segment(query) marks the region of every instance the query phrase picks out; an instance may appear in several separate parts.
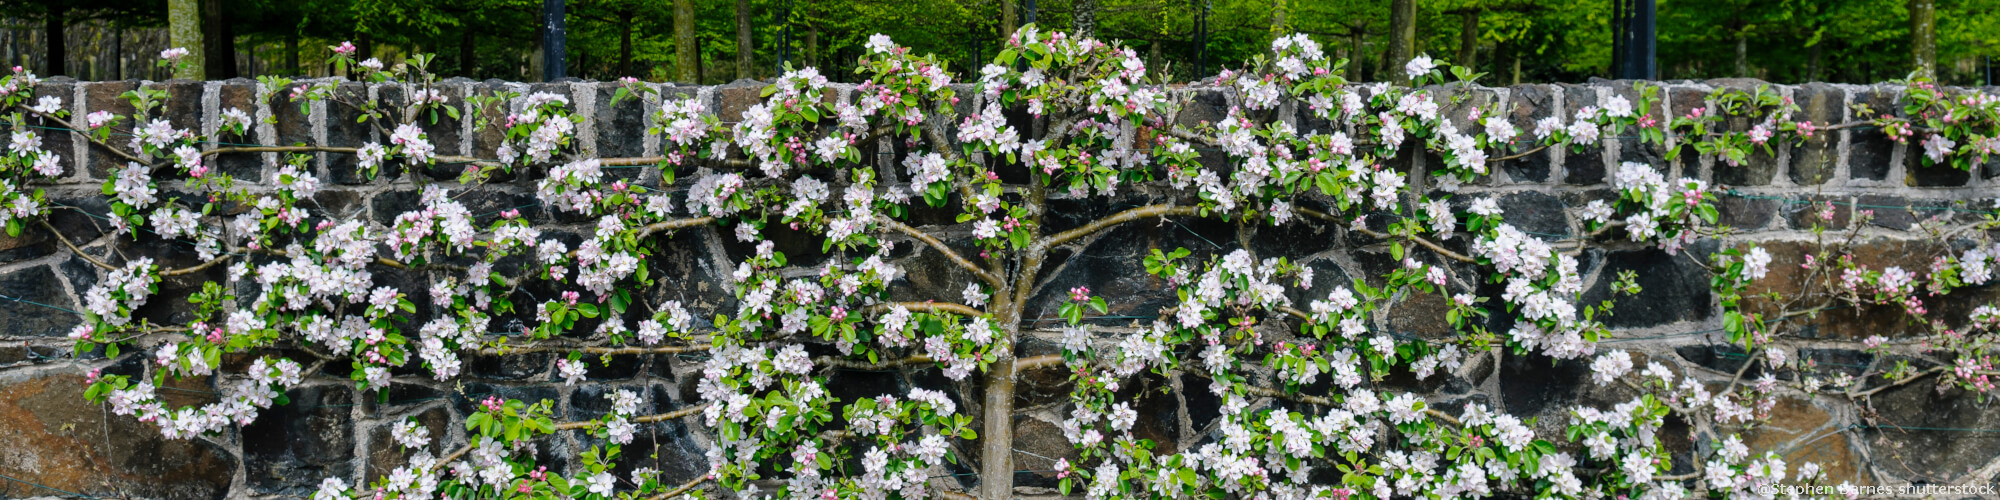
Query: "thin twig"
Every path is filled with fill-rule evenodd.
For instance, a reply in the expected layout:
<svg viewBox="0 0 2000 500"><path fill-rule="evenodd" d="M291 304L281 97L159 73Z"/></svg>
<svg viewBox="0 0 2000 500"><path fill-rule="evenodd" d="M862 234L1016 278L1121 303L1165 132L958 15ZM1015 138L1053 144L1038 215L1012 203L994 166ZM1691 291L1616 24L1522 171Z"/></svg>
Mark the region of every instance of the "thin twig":
<svg viewBox="0 0 2000 500"><path fill-rule="evenodd" d="M1447 258L1466 263L1477 263L1477 259L1446 249L1441 245L1421 236L1410 235L1404 238L1427 248ZM1294 210L1300 214L1338 223L1339 219L1329 214L1315 210L1299 208ZM1357 227L1353 230L1377 239L1391 239L1392 235L1371 230L1364 227Z"/></svg>
<svg viewBox="0 0 2000 500"><path fill-rule="evenodd" d="M29 109L29 111L41 118L55 122L63 128L84 135L87 140L108 150L126 160L135 163L145 163L145 161L137 156L126 152L98 139L91 134L77 128L67 121L51 114L46 114Z"/></svg>
<svg viewBox="0 0 2000 500"><path fill-rule="evenodd" d="M703 475L675 489L651 497L647 500L663 500L678 496L712 479L707 475Z"/></svg>

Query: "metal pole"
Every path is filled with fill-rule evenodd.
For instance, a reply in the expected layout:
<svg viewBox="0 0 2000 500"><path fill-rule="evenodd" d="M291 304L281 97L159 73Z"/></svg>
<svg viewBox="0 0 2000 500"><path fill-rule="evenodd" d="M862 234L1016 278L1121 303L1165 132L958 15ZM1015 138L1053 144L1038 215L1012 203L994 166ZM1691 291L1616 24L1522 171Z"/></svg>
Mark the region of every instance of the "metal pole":
<svg viewBox="0 0 2000 500"><path fill-rule="evenodd" d="M1035 0L1025 0L1025 24L1031 24L1036 22L1036 16L1037 6Z"/></svg>
<svg viewBox="0 0 2000 500"><path fill-rule="evenodd" d="M1656 0L1616 0L1618 7L1618 20L1614 22L1616 31L1613 72L1617 79L1657 79L1656 56Z"/></svg>
<svg viewBox="0 0 2000 500"><path fill-rule="evenodd" d="M1624 78L1629 74L1628 68L1629 58L1626 53L1628 44L1626 42L1630 37L1632 27L1627 15L1627 4L1629 0L1612 0L1614 11L1612 20L1613 34L1613 43L1611 72L1613 79Z"/></svg>
<svg viewBox="0 0 2000 500"><path fill-rule="evenodd" d="M1195 79L1199 81L1205 74L1205 56L1207 27L1206 23L1209 6L1208 0L1190 0L1197 4L1196 20L1197 32L1196 42L1197 46Z"/></svg>
<svg viewBox="0 0 2000 500"><path fill-rule="evenodd" d="M1656 59L1657 38L1656 27L1656 0L1636 0L1634 11L1638 34L1630 45L1635 45L1637 79L1653 80L1658 78Z"/></svg>
<svg viewBox="0 0 2000 500"><path fill-rule="evenodd" d="M564 0L543 0L543 16L545 20L543 46L543 81L554 81L565 77L565 15Z"/></svg>

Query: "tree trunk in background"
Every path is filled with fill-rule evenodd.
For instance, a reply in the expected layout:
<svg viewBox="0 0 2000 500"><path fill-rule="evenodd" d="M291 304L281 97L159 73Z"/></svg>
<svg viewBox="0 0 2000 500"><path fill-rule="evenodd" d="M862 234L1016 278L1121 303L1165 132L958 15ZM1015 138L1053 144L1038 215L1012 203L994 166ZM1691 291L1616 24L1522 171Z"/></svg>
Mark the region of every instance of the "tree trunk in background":
<svg viewBox="0 0 2000 500"><path fill-rule="evenodd" d="M1737 78L1747 78L1750 76L1747 61L1747 35L1743 30L1739 29L1736 34L1735 47L1734 74Z"/></svg>
<svg viewBox="0 0 2000 500"><path fill-rule="evenodd" d="M1391 0L1389 42L1388 52L1382 66L1389 74L1391 81L1398 83L1405 83L1409 80L1402 67L1415 56L1415 26L1414 22L1415 12L1415 0Z"/></svg>
<svg viewBox="0 0 2000 500"><path fill-rule="evenodd" d="M631 65L632 53L632 27L634 14L627 12L623 14L620 25L621 35L621 46L618 67L620 77L634 76Z"/></svg>
<svg viewBox="0 0 2000 500"><path fill-rule="evenodd" d="M45 35L47 46L47 67L44 74L48 76L66 75L67 71L66 64L67 50L64 29L66 22L67 0L45 0L46 13L45 18Z"/></svg>
<svg viewBox="0 0 2000 500"><path fill-rule="evenodd" d="M1149 50L1148 57L1146 62L1147 68L1153 71L1160 71L1166 69L1162 66L1162 47L1163 43L1159 40L1154 40L1149 42Z"/></svg>
<svg viewBox="0 0 2000 500"><path fill-rule="evenodd" d="M113 80L124 80L123 35L125 30L115 22L111 24L113 31L113 44L114 48L113 59Z"/></svg>
<svg viewBox="0 0 2000 500"><path fill-rule="evenodd" d="M475 30L466 28L461 34L459 50L459 75L469 78L474 78L477 70Z"/></svg>
<svg viewBox="0 0 2000 500"><path fill-rule="evenodd" d="M1479 10L1469 10L1462 14L1462 22L1458 53L1455 64L1476 70L1477 66L1477 54L1479 31Z"/></svg>
<svg viewBox="0 0 2000 500"><path fill-rule="evenodd" d="M754 52L754 40L752 35L751 18L752 14L750 0L737 0L735 12L737 44L736 52L737 56L736 67L738 79L751 78L756 78L756 66Z"/></svg>
<svg viewBox="0 0 2000 500"><path fill-rule="evenodd" d="M1288 0L1273 0L1273 6L1271 26L1270 27L1271 33L1274 37L1290 35L1286 29Z"/></svg>
<svg viewBox="0 0 2000 500"><path fill-rule="evenodd" d="M1908 9L1910 14L1911 32L1912 69L1918 77L1936 79L1936 37L1935 0L1909 0Z"/></svg>
<svg viewBox="0 0 2000 500"><path fill-rule="evenodd" d="M1827 40L1823 40L1812 45L1809 49L1806 67L1806 73L1803 80L1811 82L1821 81L1823 48Z"/></svg>
<svg viewBox="0 0 2000 500"><path fill-rule="evenodd" d="M695 16L692 0L674 0L674 39L676 66L676 82L698 84L698 58L696 48Z"/></svg>
<svg viewBox="0 0 2000 500"><path fill-rule="evenodd" d="M1365 23L1356 23L1350 26L1351 48L1348 56L1350 60L1349 68L1351 68L1352 74L1347 76L1354 81L1367 81L1365 73L1367 68L1365 61L1365 55L1362 40L1365 33Z"/></svg>
<svg viewBox="0 0 2000 500"><path fill-rule="evenodd" d="M183 48L189 51L182 64L175 66L173 77L196 80L204 79L205 66L203 56L204 47L202 27L199 4L200 0L169 0L168 20L170 43L172 47Z"/></svg>
<svg viewBox="0 0 2000 500"><path fill-rule="evenodd" d="M1520 48L1517 46L1511 49L1512 57L1512 84L1517 85L1521 84L1522 78L1522 61L1520 52Z"/></svg>
<svg viewBox="0 0 2000 500"><path fill-rule="evenodd" d="M820 48L819 41L820 33L816 22L808 22L807 26L806 41L806 66L818 67L821 63L820 58Z"/></svg>
<svg viewBox="0 0 2000 500"><path fill-rule="evenodd" d="M1019 15L1017 7L1017 0L1000 0L1001 8L1001 15L1000 36L1003 42L1010 39L1019 28Z"/></svg>
<svg viewBox="0 0 2000 500"><path fill-rule="evenodd" d="M284 43L286 71L286 75L301 76L304 74L303 69L300 65L299 50L298 44L299 38L296 32L287 32ZM467 36L470 37L469 30Z"/></svg>
<svg viewBox="0 0 2000 500"><path fill-rule="evenodd" d="M1097 22L1096 17L1099 6L1097 0L1075 0L1074 28L1077 36L1085 38L1094 37ZM1281 2L1284 0L1276 0Z"/></svg>
<svg viewBox="0 0 2000 500"><path fill-rule="evenodd" d="M205 44L207 48L204 60L207 65L206 78L216 80L235 78L238 74L234 46L234 33L227 13L221 0L203 0L202 13Z"/></svg>

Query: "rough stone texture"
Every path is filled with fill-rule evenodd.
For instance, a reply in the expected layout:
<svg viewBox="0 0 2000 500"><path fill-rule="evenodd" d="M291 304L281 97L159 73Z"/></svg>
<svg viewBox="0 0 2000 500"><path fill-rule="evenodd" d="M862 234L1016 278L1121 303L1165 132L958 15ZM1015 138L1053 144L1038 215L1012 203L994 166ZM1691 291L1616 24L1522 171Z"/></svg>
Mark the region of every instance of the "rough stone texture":
<svg viewBox="0 0 2000 500"><path fill-rule="evenodd" d="M15 370L0 377L0 448L0 474L26 479L61 490L105 494L116 492L142 498L216 500L229 497L231 483L241 460L227 447L206 439L170 440L161 436L155 425L112 414L83 400L76 389L85 385L81 368L57 367L51 370ZM46 491L23 490L16 487L9 496L46 496Z"/></svg>
<svg viewBox="0 0 2000 500"><path fill-rule="evenodd" d="M1839 133L1835 132L1818 132L1792 149L1789 176L1792 183L1800 185L1819 185L1835 177L1834 167L1838 162ZM1833 124L1842 122L1844 91L1835 85L1812 83L1794 88L1793 100L1801 109L1796 118L1818 124Z"/></svg>
<svg viewBox="0 0 2000 500"><path fill-rule="evenodd" d="M68 357L66 334L103 272L52 238L62 233L92 257L117 264L143 254L172 269L200 262L188 244L112 235L97 183L122 162L93 144L78 158L70 136L48 136L77 175L48 187L53 209L54 233L35 225L18 237L0 237L0 451L0 473L90 495L185 499L305 496L327 474L356 483L378 479L410 457L389 438L389 428L411 419L432 430L434 454L465 444L452 438L479 401L492 396L550 402L565 420L601 415L615 390L639 392L649 413L695 405L702 355L615 356L575 385L561 384L552 351L496 357L467 353L461 379L436 383L420 367L403 367L386 393L353 391L346 363L330 363L250 426L216 436L166 441L151 424L110 414L78 398L87 371L144 376L148 355ZM1617 195L1606 183L1620 162L1641 162L1671 176L1703 178L1736 190L1719 194L1720 222L1736 232L1671 252L1612 240L1577 255L1586 286L1578 305L1599 305L1621 271L1632 271L1646 294L1599 311L1619 348L1720 385L1743 366L1744 353L1718 334L1721 314L1700 262L1713 252L1758 241L1774 255L1770 275L1747 292L1795 293L1813 222L1831 201L1833 231L1849 228L1859 206L1874 213L1853 253L1858 263L1926 270L1937 245L1912 232L1919 222L1943 214L1962 224L1977 217L1936 207L1989 200L2000 158L1975 167L1979 173L1921 166L1920 149L1899 145L1869 126L1827 132L1736 168L1685 150L1671 163L1665 149L1620 136L1581 151L1553 148L1499 164L1503 176L1473 182L1452 201L1461 210L1476 197L1496 197L1510 224L1548 239L1575 238L1583 228L1575 209ZM1173 303L1173 290L1145 271L1141 260L1153 250L1191 249L1199 259L1247 247L1261 257L1284 256L1315 270L1314 291L1293 293L1300 305L1359 278L1379 286L1382 274L1402 266L1385 247L1340 225L1308 219L1277 227L1248 227L1210 219L1135 222L1052 251L1027 309L1021 355L1055 354L1061 334L1052 318L1070 287L1087 286L1111 302L1107 315L1091 319L1100 342L1114 342ZM1992 469L2000 441L1929 429L1994 427L2000 414L1974 397L1917 383L1876 395L1873 414L1791 395L1780 399L1767 426L1744 430L1752 448L1777 450L1790 463L1816 461L1833 477L1861 484L1956 481L1971 470ZM1588 363L1509 353L1473 356L1461 368L1420 381L1405 374L1367 383L1379 391L1417 391L1448 412L1477 401L1536 420L1537 432L1557 436L1574 404L1617 404L1635 396L1628 388L1590 383ZM73 108L130 113L120 93L144 86L172 95L165 117L182 127L203 123L202 96L212 93L220 109L268 110L276 120L270 133L224 137L230 141L353 146L386 139L336 102L301 109L276 88L269 103L257 103L255 82L51 82L35 90L85 98ZM654 284L634 292L650 304L677 299L694 311L698 328L737 306L729 271L755 248L733 238L732 227L704 227L663 235L648 262ZM1141 413L1135 432L1168 453L1214 441L1221 402L1198 375L1184 372L1134 378L1121 391ZM456 105L469 95L549 90L570 97L587 121L588 145L604 158L645 156L648 106L640 97L610 105L618 84L598 82L543 84L452 80L438 87ZM446 167L398 177L392 165L373 180L354 174L352 154L320 153L310 164L327 182L310 203L315 217L366 219L379 228L418 206L417 182L454 178ZM1050 489L1049 458L1076 457L1059 430L1071 388L1067 372L1030 372L1020 383L1014 418L1019 485ZM614 468L621 477L640 466L663 470L663 481L678 483L704 474L711 432L690 420L644 424ZM1604 93L1638 101L1629 81L1485 89L1447 111L1454 116L1504 96L1506 118L1528 135L1539 117L1569 116ZM483 226L510 208L574 248L590 222L540 207L529 171L459 197ZM928 247L901 239L890 255L907 274L889 292L893 300L955 300L971 276ZM943 390L971 412L983 397L977 384L952 382L930 368L899 373L828 370L834 396L848 400L923 387ZM1867 119L1845 109L1850 101L1895 114L1900 87L1809 84L1779 87L1803 108L1797 118L1823 125ZM1832 342L1911 332L1893 306L1831 310L1799 323L1800 334ZM1069 229L1133 206L1179 200L1152 188L1136 185L1114 200L1053 198L1046 222L1052 230ZM1389 303L1377 329L1431 338L1450 334L1442 295L1407 294ZM492 157L501 132L444 118L426 128L440 153ZM167 324L187 319L183 297L227 272L220 267L168 280L138 316ZM669 87L668 96L701 98L727 122L757 102L761 82L739 82L713 88ZM802 274L842 256L772 222L770 236ZM1641 113L1685 115L1717 87L1740 87L1757 81L1662 82L1668 104ZM1234 101L1226 92L1180 87L1190 103L1177 120L1186 126L1220 120ZM1925 302L1953 323L2000 295L2000 287L1987 285ZM1843 374L1889 359L1842 346L1797 354ZM950 211L916 208L909 222L940 231L957 252L977 253ZM601 442L585 432L564 432L536 444L557 471L576 465L562 458ZM222 169L258 190L267 171L266 155L238 153L217 158ZM1677 420L1662 430L1679 474L1690 471L1691 438L1708 439ZM169 382L176 405L214 400L218 383L208 378ZM426 295L428 274L375 266L377 282ZM1501 291L1465 266L1446 261L1454 286L1496 300ZM408 99L400 87L345 84L337 95ZM901 140L866 144L867 154L895 163L911 151ZM976 442L955 441L962 462L944 473L969 474L979 459ZM530 310L494 319L495 332L517 332L533 321ZM659 172L646 167L606 171L655 186ZM528 305L557 291L533 284L512 297ZM1514 326L1510 315L1497 311L1483 326L1502 336ZM960 114L984 104L967 88L960 88ZM1327 123L1299 110L1299 127L1322 130ZM1463 235L1439 242L1455 252L1470 253ZM402 326L411 335L432 306L419 299L419 318ZM1313 196L1298 206L1324 209L1329 200ZM1378 231L1392 218L1384 212L1367 220ZM1385 162L1394 169L1416 167L1408 157ZM1292 403L1256 400L1251 407L1294 407ZM503 102L484 111L491 117L510 111ZM162 197L184 194L163 181Z"/></svg>

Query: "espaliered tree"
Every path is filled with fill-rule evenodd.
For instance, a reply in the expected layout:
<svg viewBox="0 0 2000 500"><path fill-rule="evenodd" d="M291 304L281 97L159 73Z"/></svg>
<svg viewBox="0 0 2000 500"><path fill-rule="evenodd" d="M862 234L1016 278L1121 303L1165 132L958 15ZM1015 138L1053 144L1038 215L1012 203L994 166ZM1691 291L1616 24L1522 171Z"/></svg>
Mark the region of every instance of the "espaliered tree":
<svg viewBox="0 0 2000 500"><path fill-rule="evenodd" d="M1822 230L1793 296L1759 298L1750 288L1768 275L1772 255L1757 246L1678 252L1692 242L1721 235L1711 186L1632 162L1614 172L1615 195L1580 208L1587 232L1554 242L1514 227L1491 197L1457 194L1499 161L1630 133L1666 150L1740 159L1752 149L1865 123L1923 143L1929 162L1964 168L1999 151L2000 106L1991 95L1958 93L1912 81L1904 115L1846 124L1794 121L1792 106L1761 91L1717 91L1715 108L1664 117L1650 87L1517 130L1505 109L1475 100L1467 86L1477 75L1418 56L1402 69L1414 87L1352 84L1306 35L1278 38L1270 53L1208 81L1232 102L1220 121L1192 123L1180 115L1197 89L1155 86L1134 50L1023 26L962 96L939 59L911 54L882 35L870 40L850 99L839 99L816 69L787 70L731 125L694 100L659 94L648 132L660 136L661 157L597 158L578 154L577 117L560 94L482 94L454 103L439 94L422 58L390 69L336 46L334 64L408 93L403 104L351 100L330 81L263 80L261 99L351 107L388 141L359 146L198 147L210 139L160 118L164 93L133 90L134 115L69 116L58 97L29 98L35 77L17 72L0 85L12 130L0 191L9 234L42 227L106 276L84 296L86 315L71 333L78 354L149 359L140 373L93 373L83 396L177 438L227 432L286 402L285 389L342 370L360 391L383 392L396 377L459 378L466 356L563 352L553 382L577 384L591 364L626 355L701 353L700 402L666 413L632 391L615 391L607 415L566 422L548 403L487 397L442 437L409 420L391 434L406 451L383 478L363 485L327 477L313 498L766 496L840 498L1011 497L1015 380L1031 370L1066 371L1073 390L1061 428L1080 460L1057 462L1062 493L1096 498L1303 497L1769 498L1782 485L1820 482L1818 467L1751 451L1735 433L1765 418L1777 394L1814 394L1866 404L1877 391L1918 381L1990 392L1996 308L1980 307L1966 323L1927 312L1924 300L1993 279L1995 218L1927 221L1932 269L1873 268L1845 254L1859 233ZM1022 357L1017 349L1036 318L1024 318L1053 254L1127 223L1212 218L1240 228L1322 224L1384 246L1398 266L1348 283L1320 284L1296 256L1259 255L1247 244L1208 253L1154 250L1143 264L1174 302L1138 328L1092 330L1107 301L1082 287L1061 291L1061 355ZM1658 245L1708 268L1730 341L1746 348L1766 378L1714 381L1597 345L1614 333L1599 320L1609 303L1585 304L1577 254L1601 245ZM1589 361L1596 383L1626 386L1636 397L1610 407L1573 407L1561 435L1537 434L1524 419L1474 403L1451 408L1380 383L1392 374L1427 379L1507 351ZM117 242L144 232L193 245L203 263L163 269L141 247L98 258L50 227L42 184L66 171L59 154L43 149L32 123L84 131L95 149L126 160L102 185ZM1834 306L1896 304L1919 332L1899 340L1867 339L1866 348L1900 362L1830 384L1794 358L1798 323ZM677 231L712 226L754 248L727 278L735 309L702 312L643 293ZM1147 374L1199 376L1222 406L1214 440L1187 450L1133 436L1137 410L1118 389ZM322 183L306 166L314 154L353 155L365 175L421 190L420 206L385 224L330 217L308 202ZM683 418L711 439L706 475L664 483L657 471L610 472L639 424ZM842 369L935 371L979 400L960 400L938 386L836 401L826 374ZM955 296L891 301L908 273L890 255L901 244L936 253L968 279ZM1394 336L1380 310L1413 293L1446 297L1452 334L1429 339ZM438 155L426 128L464 114L505 137L492 159ZM529 184L542 207L585 223L567 226L510 211L475 215L457 196L507 183ZM163 325L133 314L158 298L160 279L227 268L186 299L192 320ZM1105 203L1141 189L1160 201L1077 224L1050 217L1052 199ZM536 437L574 429L602 439L557 471L537 462ZM234 179L214 166L218 156L273 152L284 159L269 179ZM217 402L180 408L159 397L163 385L210 376L224 392ZM799 269L767 237L783 229L809 235L831 258ZM1660 436L1668 417L1690 423L1701 445L1681 474ZM947 464L970 461L980 475L976 492L936 478ZM273 120L230 109L219 116L221 136ZM895 162L876 162L862 151L883 140L910 146ZM378 276L390 270L421 276L427 290L396 290ZM1620 300L1645 299L1630 273L1610 281ZM645 165L658 171L637 181L606 174L605 167ZM1387 165L1412 149L1437 156L1405 171ZM463 168L454 183L408 173ZM922 212L950 214L955 224L917 225ZM656 91L629 81L616 100ZM554 229L584 233L572 247Z"/></svg>

